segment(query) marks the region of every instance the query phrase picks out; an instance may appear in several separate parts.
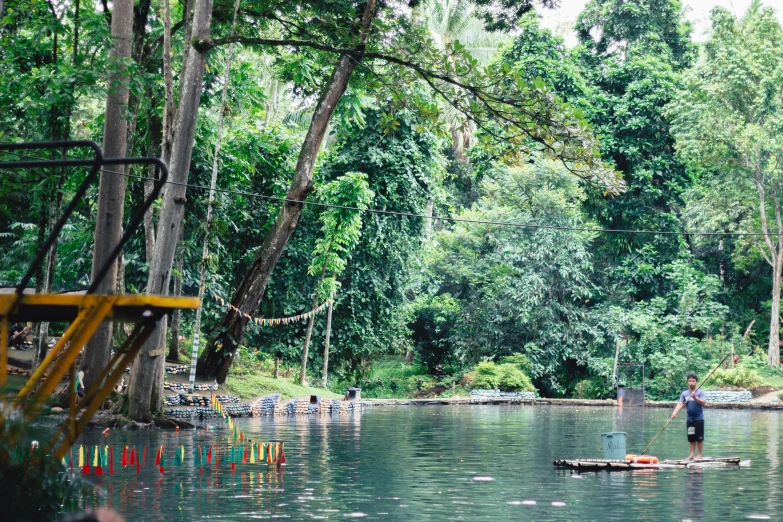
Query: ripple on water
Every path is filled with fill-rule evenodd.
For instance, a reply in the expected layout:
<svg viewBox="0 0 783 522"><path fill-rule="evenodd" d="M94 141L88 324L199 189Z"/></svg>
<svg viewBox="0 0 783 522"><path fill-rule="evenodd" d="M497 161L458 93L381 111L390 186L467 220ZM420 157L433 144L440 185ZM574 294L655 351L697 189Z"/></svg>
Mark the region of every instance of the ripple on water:
<svg viewBox="0 0 783 522"><path fill-rule="evenodd" d="M559 501L555 501L550 503L552 504L550 505L557 507L561 507L566 506L566 503L564 502Z"/></svg>
<svg viewBox="0 0 783 522"><path fill-rule="evenodd" d="M768 515L764 514L752 514L747 516L748 519L757 520L769 520L772 518Z"/></svg>
<svg viewBox="0 0 783 522"><path fill-rule="evenodd" d="M494 480L494 478L487 476L477 476L472 478L475 481L485 482L489 482Z"/></svg>

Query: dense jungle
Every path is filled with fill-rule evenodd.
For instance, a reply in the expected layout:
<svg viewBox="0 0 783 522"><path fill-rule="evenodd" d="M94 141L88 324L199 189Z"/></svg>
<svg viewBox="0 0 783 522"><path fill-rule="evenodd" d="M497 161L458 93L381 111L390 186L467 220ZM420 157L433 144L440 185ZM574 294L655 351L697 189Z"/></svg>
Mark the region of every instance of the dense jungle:
<svg viewBox="0 0 783 522"><path fill-rule="evenodd" d="M199 374L244 397L263 395L276 386L306 385L342 393L348 385L360 387L364 397L455 396L475 389L534 390L544 397L613 398L624 363L644 364L648 399L678 397L688 372L706 373L729 353L711 387L783 387L780 365L780 299L783 262L783 28L770 4L754 0L742 14L714 7L709 37L696 44L679 0L590 0L576 20L574 45L541 25L541 18L557 1L465 0L135 0L0 0L0 142L95 140L109 157L160 157L168 166L169 180L100 287L100 292L202 296L201 311L176 313L148 339L128 378L129 417L142 421L161 409L165 359L188 365L195 340ZM83 290L157 180L154 167L106 167L79 203L30 286L43 293ZM15 286L85 177L88 168L0 170L0 286ZM86 347L83 359L95 376L129 332L107 322ZM83 147L3 154L3 160L88 157ZM65 323L31 324L37 362Z"/></svg>

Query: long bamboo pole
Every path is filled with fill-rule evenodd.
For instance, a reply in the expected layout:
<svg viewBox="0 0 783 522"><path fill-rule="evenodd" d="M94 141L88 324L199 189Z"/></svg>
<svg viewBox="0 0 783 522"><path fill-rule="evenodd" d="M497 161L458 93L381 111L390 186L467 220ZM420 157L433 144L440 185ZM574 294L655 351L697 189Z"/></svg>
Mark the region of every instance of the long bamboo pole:
<svg viewBox="0 0 783 522"><path fill-rule="evenodd" d="M724 356L718 364L707 376L699 385L694 391L684 404L687 404L694 396L697 391L710 379L713 374L723 363L730 354L730 352ZM672 422L674 418L672 417L661 429L656 435L644 449L640 455L644 455L649 448L658 437L668 426Z"/></svg>

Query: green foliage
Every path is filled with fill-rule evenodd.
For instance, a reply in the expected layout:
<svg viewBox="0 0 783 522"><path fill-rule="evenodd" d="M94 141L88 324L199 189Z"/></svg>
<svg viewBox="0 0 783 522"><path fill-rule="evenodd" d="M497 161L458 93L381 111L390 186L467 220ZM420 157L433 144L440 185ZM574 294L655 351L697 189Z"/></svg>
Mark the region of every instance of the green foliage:
<svg viewBox="0 0 783 522"><path fill-rule="evenodd" d="M263 373L270 374L274 366L274 359L270 354L250 349L241 345L236 353L234 362L232 364L232 373L237 376L256 375Z"/></svg>
<svg viewBox="0 0 783 522"><path fill-rule="evenodd" d="M565 361L573 358L582 367L590 364L589 341L602 339L604 335L594 318L589 304L599 294L591 279L590 232L499 226L485 223L497 221L563 226L586 226L585 219L580 210L585 194L578 181L560 166L545 159L518 169L495 168L488 170L481 184L482 196L472 209L463 211L458 217L474 222L461 222L437 232L427 252L431 286L444 292L435 301L421 300L427 305L414 312L413 326L423 333L413 336L420 352L434 354L453 365L472 364L483 356L524 354L528 357L530 374L549 389L562 390L559 374Z"/></svg>
<svg viewBox="0 0 783 522"><path fill-rule="evenodd" d="M321 230L323 235L315 242L314 258L308 270L309 275L322 275L317 292L321 302L335 295L337 287L336 276L343 272L355 246L359 239L362 222L362 212L353 209L365 210L374 196L367 182L367 175L359 172L348 172L342 176L328 183L319 190L319 200L337 207L328 207L318 217L322 225ZM332 274L328 277L323 277L323 274Z"/></svg>
<svg viewBox="0 0 783 522"><path fill-rule="evenodd" d="M414 397L420 391L434 386L438 383L430 374L425 367L415 363L411 365L405 365L400 357L387 357L373 361L372 369L365 378L357 382L353 381L343 381L338 384L340 390L355 385L362 388L362 397L369 398L385 398Z"/></svg>
<svg viewBox="0 0 783 522"><path fill-rule="evenodd" d="M461 308L460 304L449 294L442 295L423 296L412 302L411 309L414 319L409 325L419 361L433 374L443 373L446 368L452 372L459 368L464 361L462 354L456 353L450 339L452 330L459 319L458 315Z"/></svg>
<svg viewBox="0 0 783 522"><path fill-rule="evenodd" d="M675 397L688 372L695 371L702 375L717 363L716 356L729 350L728 341L720 338L710 341L706 335L719 332L728 315L728 307L719 302L721 287L719 278L702 272L693 260L683 259L659 268L665 279L665 295L636 303L629 312L616 308L607 309L608 313L615 314L627 338L626 342L621 345L620 357L644 364L648 381L646 387L650 397L670 398Z"/></svg>
<svg viewBox="0 0 783 522"><path fill-rule="evenodd" d="M674 142L664 106L674 98L681 81L681 71L693 61L696 52L690 40L690 25L682 18L682 6L678 0L648 0L637 2L617 0L591 0L577 19L577 28L580 44L573 52L588 88L582 97L589 119L602 137L602 153L624 176L629 190L616 198L596 199L594 212L605 226L619 229L678 230L677 208L680 204L680 193L691 185L687 171L675 156ZM598 251L611 258L605 261L611 266L618 255L635 255L646 246L653 246L660 255L675 258L681 247L676 237L667 236L613 234L599 239ZM642 298L654 295L657 290L654 286L644 286Z"/></svg>
<svg viewBox="0 0 783 522"><path fill-rule="evenodd" d="M780 138L780 129L783 122L783 94L778 87L783 81L783 29L771 9L755 1L741 20L722 8L717 8L712 12L713 36L704 46L704 57L686 76L678 97L669 106L680 156L699 177L699 183L689 192L685 217L691 225L710 230L770 235L748 235L732 238L720 245L721 263L732 260L739 274L733 276L738 285L757 284L764 262L775 268L779 256L780 230L781 199L783 183L783 143ZM751 306L770 319L769 365L779 365L778 318L768 312L766 302L761 306L751 293L744 306ZM755 293L769 295L776 276L773 271L771 280ZM698 247L709 248L707 241L699 240ZM754 276L743 278L743 272Z"/></svg>
<svg viewBox="0 0 783 522"><path fill-rule="evenodd" d="M605 380L598 377L590 377L592 378L580 380L574 387L573 397L581 399L599 399L606 398L610 393L612 391L608 388Z"/></svg>
<svg viewBox="0 0 783 522"><path fill-rule="evenodd" d="M765 262L770 248L749 236L730 238L636 233L598 234L592 228L750 232L762 230L758 188L763 187L770 234L777 239L776 207L781 199L782 32L771 10L756 3L741 20L722 9L713 11L713 32L698 62L679 0L590 0L577 20L578 46L571 50L541 25L528 0L444 0L416 6L418 21L396 4L380 3L364 55L337 107L324 140L313 181L315 202L383 210L390 214L306 205L273 273L256 316L281 317L308 311L313 297L335 296L331 365L335 390L358 384L369 397L464 394L466 383L504 389L540 389L544 395L601 398L612 394L614 359L645 363L649 398L676 398L689 371L705 374L733 344L742 357L738 370L722 374L723 383L782 378L759 354L745 355L767 331L772 283ZM337 54L323 49L356 46L356 16L363 4L355 0L305 1L250 6L239 21L238 35L317 42L319 48L246 45L236 50L230 79L220 77L228 47L210 49L188 182L208 187L222 86L229 85L207 266L207 289L229 297L255 256L286 195L315 102L334 68ZM109 65L109 28L99 3L81 3L78 21L72 2L51 10L47 3L7 0L0 26L0 64L8 80L0 83L0 141L101 137L106 79L116 65ZM67 202L85 171L32 171L3 176L0 186L0 285L14 285L48 229L48 214L61 197ZM159 6L136 5L139 25L132 63L130 155L157 155L161 141L162 87ZM275 352L282 353L284 366L299 358L305 324L263 328L251 323L236 356L228 386L245 398L279 390L286 398L312 392L270 377ZM58 291L83 287L89 279L97 186L90 189L61 235L53 285ZM188 188L182 241L184 295L196 295L208 192ZM123 251L124 291L143 292L148 270L143 234L137 233ZM128 184L126 216L141 204L145 169L132 168ZM179 76L185 31L173 32L174 76ZM229 21L223 8L214 11L213 39L225 36ZM203 333L212 334L224 310L208 304ZM323 343L325 315L316 317L312 343ZM466 155L454 153L451 132L463 139ZM415 352L414 365L404 366L399 359L409 348ZM313 349L312 366L321 368L321 351ZM754 318L757 324L745 340L741 333ZM185 4L173 4L175 24ZM437 218L430 222L415 216L429 213ZM192 328L186 313L182 332Z"/></svg>
<svg viewBox="0 0 783 522"><path fill-rule="evenodd" d="M729 369L720 369L716 370L711 379L710 385L715 388L728 387L751 389L764 384L762 377L754 370L747 369L741 366Z"/></svg>
<svg viewBox="0 0 783 522"><path fill-rule="evenodd" d="M474 388L483 389L499 389L502 391L536 391L530 379L516 364L510 363L503 363L497 364L491 361L481 361L475 368L471 384Z"/></svg>
<svg viewBox="0 0 783 522"><path fill-rule="evenodd" d="M524 373L529 373L532 367L529 360L527 356L521 353L516 353L509 356L500 359L500 364L505 364L514 366Z"/></svg>

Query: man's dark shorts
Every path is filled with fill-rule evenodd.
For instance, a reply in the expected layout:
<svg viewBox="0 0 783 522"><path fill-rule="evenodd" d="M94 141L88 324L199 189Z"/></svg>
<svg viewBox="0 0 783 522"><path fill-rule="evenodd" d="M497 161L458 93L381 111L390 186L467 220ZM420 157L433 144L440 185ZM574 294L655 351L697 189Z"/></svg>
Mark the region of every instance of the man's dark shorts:
<svg viewBox="0 0 783 522"><path fill-rule="evenodd" d="M687 421L687 433L689 443L698 442L704 442L704 420L697 420L695 421Z"/></svg>

